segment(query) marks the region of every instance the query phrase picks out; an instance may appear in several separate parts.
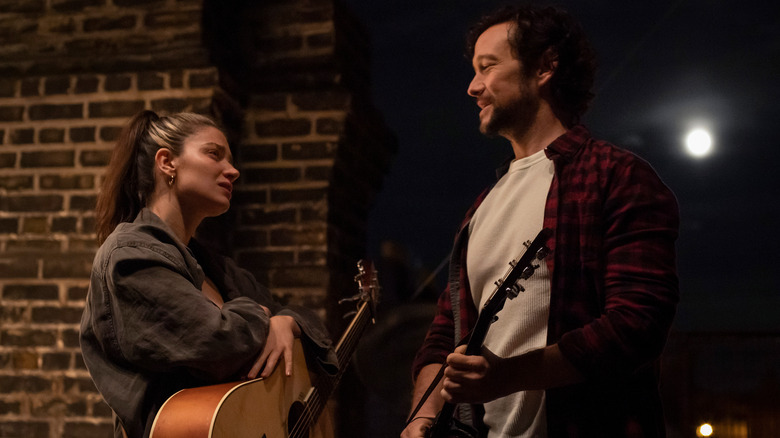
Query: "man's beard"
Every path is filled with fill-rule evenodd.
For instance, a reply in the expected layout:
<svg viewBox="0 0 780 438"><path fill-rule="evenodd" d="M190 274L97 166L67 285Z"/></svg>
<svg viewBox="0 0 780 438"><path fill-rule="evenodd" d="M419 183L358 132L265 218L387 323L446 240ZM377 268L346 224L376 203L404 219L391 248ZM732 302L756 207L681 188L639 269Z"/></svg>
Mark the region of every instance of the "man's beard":
<svg viewBox="0 0 780 438"><path fill-rule="evenodd" d="M484 123L480 124L480 131L485 135L489 137L495 137L512 133L516 134L526 132L534 122L536 114L540 105L539 99L523 90L522 96L505 106L501 106L497 104L493 104L491 117Z"/></svg>

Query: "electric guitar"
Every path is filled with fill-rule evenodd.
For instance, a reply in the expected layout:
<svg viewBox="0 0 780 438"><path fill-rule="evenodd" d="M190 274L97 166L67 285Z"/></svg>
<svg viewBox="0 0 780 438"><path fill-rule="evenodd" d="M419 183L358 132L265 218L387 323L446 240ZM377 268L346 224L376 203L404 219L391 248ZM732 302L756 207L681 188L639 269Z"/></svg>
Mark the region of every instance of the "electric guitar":
<svg viewBox="0 0 780 438"><path fill-rule="evenodd" d="M552 230L545 228L539 232L533 241L524 243L526 249L519 260L509 262L510 269L502 279L495 282L497 287L482 309L476 323L469 336L465 355L479 355L488 330L498 313L503 307L507 298L512 299L525 290L517 281L530 278L539 266L534 262L543 260L549 253L546 243L553 234ZM457 405L446 402L426 434L426 438L443 438L454 437L475 438L479 436L479 432L470 426L457 421L453 416ZM432 386L436 385L437 379Z"/></svg>
<svg viewBox="0 0 780 438"><path fill-rule="evenodd" d="M328 400L343 374L361 336L369 324L374 322L374 313L380 290L376 272L369 263L365 263L361 260L358 264L358 274L355 279L359 286L358 294L342 301L357 302L357 312L335 348L340 370L334 375L318 372L316 383L312 383L300 341L296 339L294 346L293 373L290 377L284 375L284 367L280 364L269 377L181 390L173 395L163 404L154 421L150 438L260 438L297 437L328 438L334 436L333 422L329 410L325 409Z"/></svg>

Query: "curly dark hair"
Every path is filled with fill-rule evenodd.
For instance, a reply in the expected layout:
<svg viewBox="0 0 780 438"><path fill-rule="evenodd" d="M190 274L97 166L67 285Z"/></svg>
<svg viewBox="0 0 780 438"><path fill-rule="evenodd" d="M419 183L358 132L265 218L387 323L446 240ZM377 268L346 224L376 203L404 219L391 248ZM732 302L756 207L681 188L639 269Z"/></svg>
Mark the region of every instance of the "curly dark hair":
<svg viewBox="0 0 780 438"><path fill-rule="evenodd" d="M511 23L511 32L509 42L519 60L529 74L538 68L543 57L549 48L553 56L557 56L558 64L550 83L552 106L556 114L567 127L577 124L594 96L592 91L596 66L595 53L581 26L572 16L562 9L552 6L515 5L504 7L481 18L467 33L466 52L469 59L473 58L476 41L483 32L494 25L504 23Z"/></svg>

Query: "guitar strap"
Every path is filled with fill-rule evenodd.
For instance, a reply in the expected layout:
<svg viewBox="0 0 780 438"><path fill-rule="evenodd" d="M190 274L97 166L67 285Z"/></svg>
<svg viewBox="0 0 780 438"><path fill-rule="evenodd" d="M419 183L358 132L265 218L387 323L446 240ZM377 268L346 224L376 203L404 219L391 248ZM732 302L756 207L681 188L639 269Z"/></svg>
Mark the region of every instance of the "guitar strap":
<svg viewBox="0 0 780 438"><path fill-rule="evenodd" d="M413 411L408 418L406 424L407 425L411 422L427 400L442 378L444 371L447 366L445 362L441 366L437 374L432 381L428 387ZM473 329L456 345L455 349L456 348L467 343L471 336Z"/></svg>
<svg viewBox="0 0 780 438"><path fill-rule="evenodd" d="M412 412L407 420L406 425L408 426L414 418L424 404L439 382L443 376L443 373L447 365L446 364L442 364L437 374L429 386Z"/></svg>

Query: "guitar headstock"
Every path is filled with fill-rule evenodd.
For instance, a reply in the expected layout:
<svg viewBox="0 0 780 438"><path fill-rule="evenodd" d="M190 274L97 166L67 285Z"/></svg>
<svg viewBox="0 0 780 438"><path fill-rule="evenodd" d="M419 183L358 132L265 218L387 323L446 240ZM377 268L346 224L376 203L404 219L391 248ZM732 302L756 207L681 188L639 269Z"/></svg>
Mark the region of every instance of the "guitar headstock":
<svg viewBox="0 0 780 438"><path fill-rule="evenodd" d="M364 303L368 305L373 319L376 313L376 306L380 297L381 288L378 281L378 272L370 261L362 260L357 261L358 274L354 276L354 280L358 285L358 293L349 298L339 299L339 304L346 302L355 302L358 308ZM350 316L356 312L351 312L345 316L345 318Z"/></svg>

